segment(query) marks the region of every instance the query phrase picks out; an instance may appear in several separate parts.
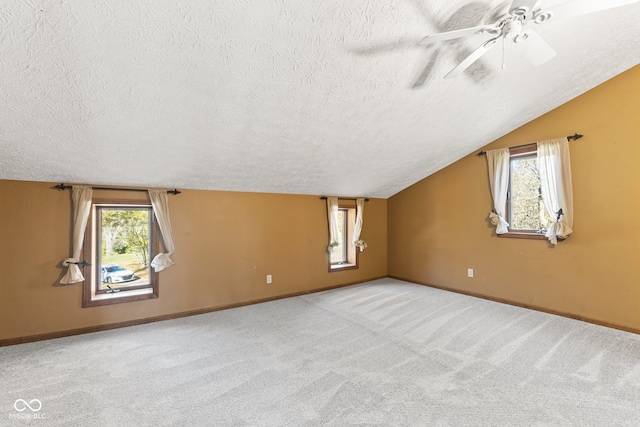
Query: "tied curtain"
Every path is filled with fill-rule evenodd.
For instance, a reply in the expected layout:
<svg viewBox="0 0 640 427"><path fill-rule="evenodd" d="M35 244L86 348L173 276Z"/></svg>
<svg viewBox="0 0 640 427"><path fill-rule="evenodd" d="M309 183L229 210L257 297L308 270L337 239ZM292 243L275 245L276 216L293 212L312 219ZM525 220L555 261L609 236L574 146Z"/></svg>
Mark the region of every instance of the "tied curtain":
<svg viewBox="0 0 640 427"><path fill-rule="evenodd" d="M92 187L86 186L74 186L72 188L73 218L73 226L72 257L64 260L63 265L69 268L66 273L60 281L63 284L71 284L85 281L78 264L83 246L85 231L92 204L92 195L93 191Z"/></svg>
<svg viewBox="0 0 640 427"><path fill-rule="evenodd" d="M155 272L159 272L169 267L174 264L170 257L173 253L175 249L174 245L170 220L168 201L168 196L166 190L148 190L154 213L157 219L161 234L165 253L160 253L155 256L151 263Z"/></svg>
<svg viewBox="0 0 640 427"><path fill-rule="evenodd" d="M364 198L356 198L356 217L352 242L354 246L358 248L362 252L368 246L366 242L360 239L360 235L362 230L363 224L363 218L364 202L365 204Z"/></svg>
<svg viewBox="0 0 640 427"><path fill-rule="evenodd" d="M329 230L329 244L327 250L328 254L332 252L334 247L339 245L338 239L339 235L338 220L338 197L327 197L327 207Z"/></svg>
<svg viewBox="0 0 640 427"><path fill-rule="evenodd" d="M559 239L566 239L573 231L573 204L571 171L569 150L567 137L537 143L538 168L540 176L542 200L547 211L553 220L545 235L551 244L556 245Z"/></svg>
<svg viewBox="0 0 640 427"><path fill-rule="evenodd" d="M509 181L510 153L508 148L492 150L486 152L488 166L490 186L493 202L493 211L489 216L492 224L496 226L496 234L503 234L508 232L509 225L505 218L505 213L507 196Z"/></svg>

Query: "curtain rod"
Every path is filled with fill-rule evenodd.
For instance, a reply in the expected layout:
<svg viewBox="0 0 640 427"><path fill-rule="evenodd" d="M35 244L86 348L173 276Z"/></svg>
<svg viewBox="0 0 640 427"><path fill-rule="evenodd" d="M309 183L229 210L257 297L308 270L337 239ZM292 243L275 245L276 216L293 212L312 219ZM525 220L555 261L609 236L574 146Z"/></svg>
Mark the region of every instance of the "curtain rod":
<svg viewBox="0 0 640 427"><path fill-rule="evenodd" d="M147 192L147 189L125 188L102 187L92 187L93 190L101 190L122 191L145 192ZM66 185L63 183L60 184L53 187L62 190L70 189L73 187L70 185ZM171 194L176 195L182 192L174 188L174 190L168 190L167 193Z"/></svg>
<svg viewBox="0 0 640 427"><path fill-rule="evenodd" d="M576 140L581 138L585 135L583 135L576 133L572 135L565 137L569 140ZM511 149L519 148L524 147L528 145L535 144L533 143L528 143L530 144L525 144L512 147L508 147ZM476 156L482 156L486 154L486 151L482 151L478 153L477 152Z"/></svg>
<svg viewBox="0 0 640 427"><path fill-rule="evenodd" d="M357 200L357 198L342 197L338 197L339 200ZM327 198L327 196L320 196L321 201L322 200L326 200ZM367 202L369 201L369 198L364 198L364 201Z"/></svg>

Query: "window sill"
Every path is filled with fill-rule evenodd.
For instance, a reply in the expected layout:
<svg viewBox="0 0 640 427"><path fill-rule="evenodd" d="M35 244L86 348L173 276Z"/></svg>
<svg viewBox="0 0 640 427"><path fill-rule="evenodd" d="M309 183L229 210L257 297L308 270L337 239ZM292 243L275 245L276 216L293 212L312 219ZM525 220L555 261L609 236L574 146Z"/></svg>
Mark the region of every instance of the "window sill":
<svg viewBox="0 0 640 427"><path fill-rule="evenodd" d="M512 231L503 234L499 234L496 236L503 238L514 238L521 239L542 240L547 240L544 234L537 233L533 232L521 232Z"/></svg>
<svg viewBox="0 0 640 427"><path fill-rule="evenodd" d="M351 264L345 263L346 264L342 264L330 265L329 270L329 272L333 272L340 271L356 269L359 267L355 264Z"/></svg>
<svg viewBox="0 0 640 427"><path fill-rule="evenodd" d="M84 301L83 307L92 307L108 305L120 303L137 301L158 298L158 294L154 292L153 288L145 288L143 289L129 290L120 292L110 293L102 293L93 295L90 299Z"/></svg>

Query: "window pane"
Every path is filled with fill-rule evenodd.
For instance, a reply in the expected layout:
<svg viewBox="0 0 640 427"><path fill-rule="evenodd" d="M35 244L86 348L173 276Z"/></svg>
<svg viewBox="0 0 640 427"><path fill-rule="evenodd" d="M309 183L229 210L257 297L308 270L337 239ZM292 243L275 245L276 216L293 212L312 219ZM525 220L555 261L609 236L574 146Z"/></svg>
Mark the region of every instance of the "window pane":
<svg viewBox="0 0 640 427"><path fill-rule="evenodd" d="M338 220L338 239L339 245L333 248L330 258L331 264L342 263L347 261L346 229L346 223L347 215L346 210L340 209L337 216Z"/></svg>
<svg viewBox="0 0 640 427"><path fill-rule="evenodd" d="M99 221L99 246L98 255L100 269L99 273L100 279L98 289L103 290L111 288L121 288L133 286L150 285L150 238L151 210L147 208L116 208L106 207L98 209Z"/></svg>
<svg viewBox="0 0 640 427"><path fill-rule="evenodd" d="M533 156L513 157L510 162L511 170L510 206L509 205L510 219L510 229L517 230L545 230L551 222L543 203L540 190L540 179L537 167L537 159L534 154Z"/></svg>

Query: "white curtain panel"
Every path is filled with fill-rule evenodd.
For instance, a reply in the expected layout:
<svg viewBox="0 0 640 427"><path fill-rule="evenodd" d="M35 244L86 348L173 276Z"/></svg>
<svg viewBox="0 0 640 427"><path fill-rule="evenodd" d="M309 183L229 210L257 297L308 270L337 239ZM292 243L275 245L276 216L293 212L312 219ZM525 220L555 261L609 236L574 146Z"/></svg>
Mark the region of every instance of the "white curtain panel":
<svg viewBox="0 0 640 427"><path fill-rule="evenodd" d="M175 250L170 221L167 190L148 190L154 213L157 219L162 236L165 253L160 253L154 257L151 264L155 272L159 272L169 267L174 264L170 257Z"/></svg>
<svg viewBox="0 0 640 427"><path fill-rule="evenodd" d="M365 201L364 198L356 198L356 217L352 242L354 246L358 248L362 252L368 246L366 242L360 239L361 234L363 226L363 217L364 205Z"/></svg>
<svg viewBox="0 0 640 427"><path fill-rule="evenodd" d="M339 245L338 239L339 235L338 222L338 197L327 197L327 207L329 230L329 244L327 250L330 254L333 250L333 248Z"/></svg>
<svg viewBox="0 0 640 427"><path fill-rule="evenodd" d="M573 204L570 156L567 137L546 141L537 143L538 168L541 182L541 194L545 208L554 221L549 227L545 235L552 244L556 245L558 240L566 238L573 232ZM563 213L558 221L557 219L560 208Z"/></svg>
<svg viewBox="0 0 640 427"><path fill-rule="evenodd" d="M73 186L72 188L73 213L74 217L73 225L74 224L72 247L72 257L64 260L63 265L68 267L68 270L60 281L63 284L70 284L85 281L78 264L73 264L78 262L82 251L86 227L92 203L92 187L86 186Z"/></svg>
<svg viewBox="0 0 640 427"><path fill-rule="evenodd" d="M509 225L505 218L505 209L507 197L509 178L510 152L508 148L486 151L491 192L493 200L494 210L490 215L491 223L496 226L496 234L502 234L507 233Z"/></svg>

